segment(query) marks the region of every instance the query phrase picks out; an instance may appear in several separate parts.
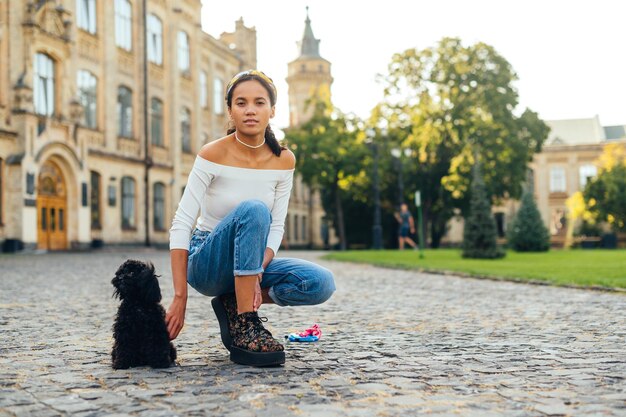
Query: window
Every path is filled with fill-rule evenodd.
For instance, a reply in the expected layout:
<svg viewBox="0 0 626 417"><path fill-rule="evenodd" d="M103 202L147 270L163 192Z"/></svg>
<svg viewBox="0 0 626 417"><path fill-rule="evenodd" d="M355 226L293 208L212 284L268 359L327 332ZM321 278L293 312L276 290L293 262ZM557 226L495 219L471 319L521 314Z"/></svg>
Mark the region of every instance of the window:
<svg viewBox="0 0 626 417"><path fill-rule="evenodd" d="M90 195L91 217L91 229L101 230L101 224L100 194L101 184L101 178L100 174L94 171L91 171L90 175L91 191Z"/></svg>
<svg viewBox="0 0 626 417"><path fill-rule="evenodd" d="M302 218L302 238L305 242L307 239L307 218L308 217L304 216Z"/></svg>
<svg viewBox="0 0 626 417"><path fill-rule="evenodd" d="M200 102L200 106L203 108L207 108L208 106L208 101L207 88L208 90L207 81L207 76L206 72L202 71L200 73L200 93L199 91L200 96L199 98Z"/></svg>
<svg viewBox="0 0 626 417"><path fill-rule="evenodd" d="M178 31L178 59L179 69L183 72L188 72L190 69L190 52L189 39L187 34L182 31Z"/></svg>
<svg viewBox="0 0 626 417"><path fill-rule="evenodd" d="M79 100L82 105L84 110L83 115L83 125L92 129L97 129L97 80L95 76L88 71L83 70L79 70L77 79Z"/></svg>
<svg viewBox="0 0 626 417"><path fill-rule="evenodd" d="M41 53L36 53L34 61L34 101L35 113L47 116L54 114L55 110L55 96L54 61L48 55Z"/></svg>
<svg viewBox="0 0 626 417"><path fill-rule="evenodd" d="M182 150L187 153L191 153L191 117L189 109L183 107L181 111L181 130Z"/></svg>
<svg viewBox="0 0 626 417"><path fill-rule="evenodd" d="M135 180L130 177L123 177L121 182L122 186L122 229L130 229L135 228Z"/></svg>
<svg viewBox="0 0 626 417"><path fill-rule="evenodd" d="M220 115L224 113L224 105L223 107L224 99L224 85L221 79L215 77L213 85L214 94L213 95L214 101L213 105L215 114Z"/></svg>
<svg viewBox="0 0 626 417"><path fill-rule="evenodd" d="M155 183L153 187L153 211L154 215L153 220L153 226L155 230L165 230L165 185L162 183Z"/></svg>
<svg viewBox="0 0 626 417"><path fill-rule="evenodd" d="M299 233L298 235L299 227L299 221L298 215L294 215L294 241L298 241L299 239Z"/></svg>
<svg viewBox="0 0 626 417"><path fill-rule="evenodd" d="M562 167L552 167L550 173L550 192L566 192L566 184L565 169Z"/></svg>
<svg viewBox="0 0 626 417"><path fill-rule="evenodd" d="M90 33L95 34L96 32L96 0L77 0L77 26L82 29Z"/></svg>
<svg viewBox="0 0 626 417"><path fill-rule="evenodd" d="M118 89L118 101L117 105L118 125L118 135L123 137L132 138L132 94L131 90L121 85Z"/></svg>
<svg viewBox="0 0 626 417"><path fill-rule="evenodd" d="M163 60L162 49L162 40L163 32L161 20L153 14L149 14L147 18L147 47L148 61L156 64L161 65Z"/></svg>
<svg viewBox="0 0 626 417"><path fill-rule="evenodd" d="M151 102L151 138L152 144L156 146L162 147L164 146L163 133L163 105L162 101L157 98L152 97Z"/></svg>
<svg viewBox="0 0 626 417"><path fill-rule="evenodd" d="M132 48L132 6L129 0L115 0L115 27L116 45L121 48L130 51Z"/></svg>
<svg viewBox="0 0 626 417"><path fill-rule="evenodd" d="M597 176L597 167L594 165L584 165L579 168L580 182L580 187L582 191L589 181L590 181Z"/></svg>

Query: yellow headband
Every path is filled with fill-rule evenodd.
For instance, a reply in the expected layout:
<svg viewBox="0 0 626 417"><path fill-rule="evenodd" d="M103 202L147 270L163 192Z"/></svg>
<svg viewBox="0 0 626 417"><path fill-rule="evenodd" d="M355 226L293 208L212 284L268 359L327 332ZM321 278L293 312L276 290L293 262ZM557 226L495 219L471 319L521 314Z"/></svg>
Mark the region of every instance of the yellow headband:
<svg viewBox="0 0 626 417"><path fill-rule="evenodd" d="M228 96L236 82L245 76L251 75L252 76L257 76L264 80L270 85L274 92L274 99L278 98L277 97L277 91L272 79L259 70L246 70L235 75L230 81L227 86L225 98L228 100Z"/></svg>

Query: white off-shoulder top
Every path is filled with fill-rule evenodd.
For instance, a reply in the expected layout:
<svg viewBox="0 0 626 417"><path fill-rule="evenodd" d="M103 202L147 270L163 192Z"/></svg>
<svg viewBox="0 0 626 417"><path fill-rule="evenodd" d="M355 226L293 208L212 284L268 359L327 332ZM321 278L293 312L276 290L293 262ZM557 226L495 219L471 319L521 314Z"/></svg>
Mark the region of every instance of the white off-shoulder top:
<svg viewBox="0 0 626 417"><path fill-rule="evenodd" d="M253 199L261 200L269 208L272 218L267 244L277 255L284 231L284 226L293 179L294 170L274 170L243 168L218 164L197 156L189 176L188 181L174 217L170 231L170 249L188 249L192 230L194 226L200 230L211 232L227 214L243 201Z"/></svg>

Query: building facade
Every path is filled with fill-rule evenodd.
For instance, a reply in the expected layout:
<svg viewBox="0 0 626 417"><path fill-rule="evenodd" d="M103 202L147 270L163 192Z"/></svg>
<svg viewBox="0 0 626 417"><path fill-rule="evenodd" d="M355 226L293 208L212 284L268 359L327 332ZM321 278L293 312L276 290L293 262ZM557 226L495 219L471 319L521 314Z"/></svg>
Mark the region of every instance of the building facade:
<svg viewBox="0 0 626 417"><path fill-rule="evenodd" d="M561 247L565 244L568 228L576 228L577 224L568 224L568 210L565 202L575 193L583 190L586 184L598 174L599 168L597 164L598 159L608 144L615 143L626 145L626 126L602 126L598 116L592 118L580 119L554 120L545 121L551 130L541 152L534 155L533 160L529 167L535 200L544 222L550 233L552 246ZM510 200L499 206L493 208L500 239L505 239L507 226L513 219L519 207L519 201ZM445 241L452 244L463 242L463 219L458 216L451 221Z"/></svg>
<svg viewBox="0 0 626 417"><path fill-rule="evenodd" d="M552 130L540 154L536 154L531 165L533 176L535 200L543 219L551 234L551 240L554 246L563 246L569 228L577 228L578 224L568 224L568 210L566 204L567 199L578 191L582 191L590 180L597 176L599 171L598 159L608 144L619 143L626 146L626 135L625 126L602 126L598 116L592 118L546 121Z"/></svg>
<svg viewBox="0 0 626 417"><path fill-rule="evenodd" d="M113 244L167 244L169 225L198 150L204 143L224 135L228 119L223 97L226 84L240 69L256 67L256 31L238 20L234 33L223 33L218 40L202 31L200 21L201 0L148 0L145 14L140 0L48 0L36 1L8 0L0 3L0 242L5 252L23 248L68 249Z"/></svg>
<svg viewBox="0 0 626 417"><path fill-rule="evenodd" d="M313 112L308 100L316 94L322 94L330 99L330 88L333 81L330 62L320 56L319 49L319 41L314 36L307 8L304 33L301 41L298 42L298 57L288 64L288 76L286 80L288 84L290 127L296 127L310 120ZM312 189L302 182L302 177L296 175L288 212L288 218L286 224L286 246L293 247L324 248L332 245L337 241L330 223L326 218L321 202L319 191Z"/></svg>

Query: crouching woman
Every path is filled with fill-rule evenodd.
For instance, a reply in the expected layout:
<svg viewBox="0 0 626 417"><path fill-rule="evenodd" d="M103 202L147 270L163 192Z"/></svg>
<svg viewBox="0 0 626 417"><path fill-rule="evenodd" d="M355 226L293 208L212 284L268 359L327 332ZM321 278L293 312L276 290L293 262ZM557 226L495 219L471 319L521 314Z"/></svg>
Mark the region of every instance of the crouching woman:
<svg viewBox="0 0 626 417"><path fill-rule="evenodd" d="M212 297L212 305L219 322L222 342L229 351L231 360L237 363L255 366L279 365L285 362L284 346L264 327L257 311L263 303L290 306L321 304L335 292L334 278L329 270L306 260L276 257L282 238L294 173L295 159L293 153L279 144L268 123L275 113L276 89L272 80L260 71L250 70L237 74L228 84L225 98L231 125L226 135L202 147L197 156L170 229L170 244L171 264L175 294L166 316L170 339L176 338L183 327L187 302L187 283L201 294Z"/></svg>

